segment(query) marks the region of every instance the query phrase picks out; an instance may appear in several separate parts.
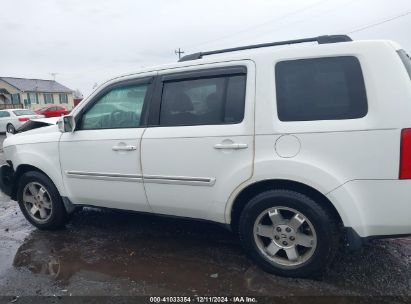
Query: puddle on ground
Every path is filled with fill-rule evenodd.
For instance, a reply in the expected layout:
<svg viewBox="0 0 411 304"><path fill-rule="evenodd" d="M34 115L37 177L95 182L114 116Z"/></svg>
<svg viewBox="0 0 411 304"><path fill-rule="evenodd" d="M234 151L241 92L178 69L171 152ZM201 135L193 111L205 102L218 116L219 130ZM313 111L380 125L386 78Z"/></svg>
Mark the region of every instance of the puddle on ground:
<svg viewBox="0 0 411 304"><path fill-rule="evenodd" d="M76 215L67 229L53 232L34 230L18 249L13 262L14 267L29 269L32 273L49 275L64 284L69 284L72 277L80 272L88 274L94 280L108 280L112 277L120 277L157 286L180 293L184 292L204 294L211 291L217 293L254 291L248 287L249 280L247 271L250 265L233 235L221 227L207 223L168 219L118 212L89 209Z"/></svg>
<svg viewBox="0 0 411 304"><path fill-rule="evenodd" d="M234 235L222 227L209 223L165 218L106 210L88 209L75 215L67 229L53 232L34 230L17 250L12 265L18 269L29 269L32 273L49 276L58 282L62 287L72 285L78 276L94 282L109 282L115 279L123 279L143 285L153 292L161 290L167 294L204 295L210 294L215 295L239 295L288 295L299 291L284 278L282 282L275 282L275 277L263 272L247 260L241 247ZM302 284L300 292L304 294L314 294L311 284ZM305 280L314 284L318 282Z"/></svg>
<svg viewBox="0 0 411 304"><path fill-rule="evenodd" d="M278 296L293 295L352 295L376 292L380 287L371 281L361 285L366 279L363 274L374 276L375 282L379 283L381 272L396 267L399 271L390 270L404 285L397 285L400 293L406 293L410 283L409 271L411 267L400 258L410 254L411 240L405 239L405 245L398 245L395 249L406 250L400 257L391 255L391 249L386 248L384 244L364 255L352 254L337 262L323 281L283 278L267 274L247 260L237 239L225 229L217 225L203 222L174 219L116 211L87 208L75 215L66 229L58 231L32 230L18 248L12 260L12 268L34 274L30 279L35 280L45 277L57 284L59 289L76 289L79 294L101 293L116 294L209 295L274 295ZM387 267L379 265L379 270L372 268L373 261L386 261Z"/></svg>

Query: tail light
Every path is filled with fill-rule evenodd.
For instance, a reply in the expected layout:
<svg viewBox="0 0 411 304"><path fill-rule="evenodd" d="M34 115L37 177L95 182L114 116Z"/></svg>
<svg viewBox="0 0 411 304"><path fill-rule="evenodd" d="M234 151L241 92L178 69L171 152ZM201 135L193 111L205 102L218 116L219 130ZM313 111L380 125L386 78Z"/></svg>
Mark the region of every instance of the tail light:
<svg viewBox="0 0 411 304"><path fill-rule="evenodd" d="M400 159L400 167L399 178L402 179L411 179L411 129L409 128L407 129L403 129L401 133L401 138Z"/></svg>
<svg viewBox="0 0 411 304"><path fill-rule="evenodd" d="M24 122L29 120L31 118L24 118L20 117L22 118L18 118L19 121Z"/></svg>

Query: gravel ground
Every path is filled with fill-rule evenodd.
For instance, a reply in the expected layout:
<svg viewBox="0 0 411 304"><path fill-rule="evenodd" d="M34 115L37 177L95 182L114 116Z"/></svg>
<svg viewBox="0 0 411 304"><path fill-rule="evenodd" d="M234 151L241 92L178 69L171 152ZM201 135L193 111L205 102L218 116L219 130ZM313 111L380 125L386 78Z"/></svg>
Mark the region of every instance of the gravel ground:
<svg viewBox="0 0 411 304"><path fill-rule="evenodd" d="M400 302L409 301L411 294L411 238L373 241L359 252L344 252L340 254L323 278L319 280L291 279L279 277L265 273L247 260L236 238L220 226L202 222L174 219L116 211L87 208L75 214L66 229L52 232L36 230L26 222L15 202L0 193L0 295L6 296L57 295L124 295L239 295L262 296L398 296Z"/></svg>

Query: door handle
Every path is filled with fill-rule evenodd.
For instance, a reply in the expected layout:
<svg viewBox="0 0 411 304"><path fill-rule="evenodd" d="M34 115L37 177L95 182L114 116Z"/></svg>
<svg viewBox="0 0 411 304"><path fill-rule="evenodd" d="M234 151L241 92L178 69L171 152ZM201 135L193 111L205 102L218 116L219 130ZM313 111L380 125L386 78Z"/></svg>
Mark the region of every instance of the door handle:
<svg viewBox="0 0 411 304"><path fill-rule="evenodd" d="M114 151L133 151L137 149L136 146L129 145L127 146L113 146L112 149Z"/></svg>
<svg viewBox="0 0 411 304"><path fill-rule="evenodd" d="M217 149L230 149L235 150L244 149L248 148L248 144L240 143L233 143L231 144L218 144L214 145L214 148Z"/></svg>

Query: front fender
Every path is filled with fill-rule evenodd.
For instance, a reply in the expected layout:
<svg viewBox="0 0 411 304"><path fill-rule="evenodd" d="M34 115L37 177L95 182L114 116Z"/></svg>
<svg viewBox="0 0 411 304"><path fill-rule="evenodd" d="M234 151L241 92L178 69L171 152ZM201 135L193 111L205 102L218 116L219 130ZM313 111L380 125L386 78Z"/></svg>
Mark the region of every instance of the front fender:
<svg viewBox="0 0 411 304"><path fill-rule="evenodd" d="M65 188L62 179L59 159L58 142L50 142L48 143L41 143L35 144L35 149L32 144L9 146L5 148L5 152L6 160L10 160L12 162L15 172L18 172L22 165L27 165L32 166L42 171L53 181L61 196L65 196Z"/></svg>

